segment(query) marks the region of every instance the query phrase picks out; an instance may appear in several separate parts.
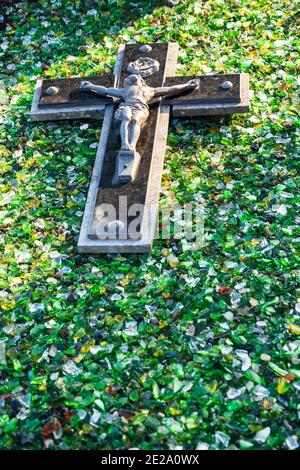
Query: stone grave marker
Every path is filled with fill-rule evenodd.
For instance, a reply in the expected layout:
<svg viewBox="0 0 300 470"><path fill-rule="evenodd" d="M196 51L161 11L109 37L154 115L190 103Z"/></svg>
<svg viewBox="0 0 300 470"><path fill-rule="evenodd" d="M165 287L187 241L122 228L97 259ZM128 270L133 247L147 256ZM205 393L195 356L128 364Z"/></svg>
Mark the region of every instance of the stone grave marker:
<svg viewBox="0 0 300 470"><path fill-rule="evenodd" d="M149 45L135 44L120 45L114 73L95 77L79 77L59 79L44 79L37 82L30 115L33 121L44 120L95 118L104 119L79 237L78 248L81 253L141 253L150 251L155 233L161 180L170 116L180 117L230 114L248 112L249 105L248 74L237 74L179 77L175 77L178 46L174 43L154 43Z"/></svg>

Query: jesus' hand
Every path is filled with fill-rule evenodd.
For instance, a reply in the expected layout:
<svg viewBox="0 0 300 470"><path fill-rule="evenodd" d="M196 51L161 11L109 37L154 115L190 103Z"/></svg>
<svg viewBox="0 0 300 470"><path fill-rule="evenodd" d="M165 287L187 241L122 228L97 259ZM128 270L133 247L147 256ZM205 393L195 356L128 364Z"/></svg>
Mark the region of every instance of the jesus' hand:
<svg viewBox="0 0 300 470"><path fill-rule="evenodd" d="M199 89L200 85L200 80L198 79L192 79L187 82L187 83L190 87L194 89L194 90Z"/></svg>
<svg viewBox="0 0 300 470"><path fill-rule="evenodd" d="M93 86L93 84L87 81L81 81L80 84L80 89L84 91L86 90L90 90Z"/></svg>

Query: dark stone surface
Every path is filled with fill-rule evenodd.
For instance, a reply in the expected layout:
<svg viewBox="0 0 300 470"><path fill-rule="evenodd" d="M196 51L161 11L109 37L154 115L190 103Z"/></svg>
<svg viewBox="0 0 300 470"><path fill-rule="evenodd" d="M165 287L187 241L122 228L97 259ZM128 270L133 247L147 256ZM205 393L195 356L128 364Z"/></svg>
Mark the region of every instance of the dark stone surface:
<svg viewBox="0 0 300 470"><path fill-rule="evenodd" d="M200 79L200 89L191 93L186 93L176 97L167 98L163 101L174 104L219 103L230 103L234 102L237 103L241 101L240 82L240 74L228 74L224 75L193 76L177 77L168 77L165 81L165 86L169 86L183 84L192 79ZM233 83L233 88L228 90L221 89L221 84L226 81L229 81Z"/></svg>
<svg viewBox="0 0 300 470"><path fill-rule="evenodd" d="M168 43L153 43L149 45L153 48L150 52L145 53L141 53L139 50L142 44L132 44L126 45L125 50L124 58L123 59L121 77L119 86L122 87L124 79L130 74L127 71L127 67L129 63L134 61L141 57L147 57L152 58L158 61L160 65L159 71L148 77L145 77L144 79L148 85L153 87L162 86L164 77L165 64L167 53L168 47Z"/></svg>
<svg viewBox="0 0 300 470"><path fill-rule="evenodd" d="M80 77L44 80L42 84L41 97L38 106L41 108L56 106L84 106L92 104L104 104L111 103L113 99L104 97L98 96L91 92L81 92L79 87L82 80L86 80L90 81L94 84L109 87L114 86L114 79L113 75L106 74L101 76L86 77L82 78ZM48 95L44 92L51 86L57 87L59 91L53 95Z"/></svg>
<svg viewBox="0 0 300 470"><path fill-rule="evenodd" d="M119 217L119 200L120 196L127 196L128 209L132 204L144 204L145 200L149 175L155 131L157 115L157 104L150 112L147 124L143 127L137 147L137 151L141 154L141 160L134 181L127 184L113 185L112 182L115 170L116 158L117 151L120 147L119 128L119 121L114 121L110 133L108 142L109 142L103 167L96 204L96 207L102 204L112 204L116 210L117 218ZM89 234L89 238L97 238L93 227ZM128 217L127 223L129 224L135 217Z"/></svg>

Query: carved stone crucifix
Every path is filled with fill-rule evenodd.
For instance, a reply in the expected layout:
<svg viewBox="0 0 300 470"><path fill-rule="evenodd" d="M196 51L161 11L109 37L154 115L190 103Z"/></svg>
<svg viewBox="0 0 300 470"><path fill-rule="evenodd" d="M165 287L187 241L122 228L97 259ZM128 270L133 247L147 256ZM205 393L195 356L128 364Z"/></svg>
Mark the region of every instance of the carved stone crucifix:
<svg viewBox="0 0 300 470"><path fill-rule="evenodd" d="M169 122L170 112L177 117L217 115L245 112L249 111L248 74L213 75L193 77L175 77L178 44L170 43L155 43L150 45L131 44L120 46L115 68L114 75L104 75L91 78L93 84L79 77L67 79L38 80L30 114L33 121L46 120L88 118L104 118L103 124L80 233L78 247L80 252L89 253L118 253L149 252L154 238L161 179ZM116 227L115 237L107 236L103 232L103 219L108 207L113 208L113 217L108 224L108 228ZM139 207L139 213L137 218L135 207Z"/></svg>

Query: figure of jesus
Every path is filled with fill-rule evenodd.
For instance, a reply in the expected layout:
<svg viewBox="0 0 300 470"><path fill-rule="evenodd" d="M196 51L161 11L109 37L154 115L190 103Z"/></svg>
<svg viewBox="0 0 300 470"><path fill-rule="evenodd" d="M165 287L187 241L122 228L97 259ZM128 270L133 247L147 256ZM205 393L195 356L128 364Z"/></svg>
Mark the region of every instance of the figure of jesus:
<svg viewBox="0 0 300 470"><path fill-rule="evenodd" d="M98 86L86 81L82 81L79 88L84 91L91 91L97 94L112 97L121 98L121 103L118 107L115 113L115 118L121 121L120 131L121 141L121 149L136 152L136 145L138 141L142 127L148 119L149 113L149 103L152 98L175 95L185 92L193 91L199 88L199 80L196 79L188 81L186 84L176 85L168 87L158 87L154 88L147 85L143 78L140 75L132 74L125 79L123 88L107 88L103 86Z"/></svg>

